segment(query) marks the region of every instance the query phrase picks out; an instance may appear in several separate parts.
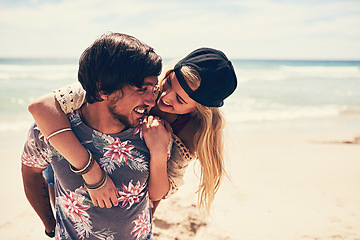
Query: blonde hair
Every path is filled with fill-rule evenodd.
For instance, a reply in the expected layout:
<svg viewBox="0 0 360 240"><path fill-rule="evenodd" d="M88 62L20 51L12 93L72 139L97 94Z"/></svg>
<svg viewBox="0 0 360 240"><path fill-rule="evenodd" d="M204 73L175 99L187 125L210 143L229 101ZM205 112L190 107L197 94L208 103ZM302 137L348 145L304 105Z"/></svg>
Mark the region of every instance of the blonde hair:
<svg viewBox="0 0 360 240"><path fill-rule="evenodd" d="M219 188L223 177L227 175L225 170L223 152L224 144L223 135L223 131L225 124L225 120L222 113L218 107L208 107L196 102L196 109L192 114L196 122L196 127L197 129L193 139L193 143L195 148L197 158L200 163L201 169L200 183L198 191L197 190L199 205L206 208L209 212L210 207ZM187 66L183 66L180 71L184 78L192 89L195 90L200 86L201 78L196 70Z"/></svg>

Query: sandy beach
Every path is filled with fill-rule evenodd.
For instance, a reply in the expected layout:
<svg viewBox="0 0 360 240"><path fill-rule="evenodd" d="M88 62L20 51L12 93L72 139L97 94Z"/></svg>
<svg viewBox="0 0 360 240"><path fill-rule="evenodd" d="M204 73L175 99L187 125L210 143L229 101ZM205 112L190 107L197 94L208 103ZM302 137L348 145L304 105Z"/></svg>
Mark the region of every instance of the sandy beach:
<svg viewBox="0 0 360 240"><path fill-rule="evenodd" d="M355 240L360 238L360 189L358 184L360 180L360 145L354 139L360 135L359 128L336 128L324 127L313 131L314 126L300 127L294 123L282 124L249 124L230 122L226 129L227 167L231 180L225 180L217 195L210 216L197 208L196 188L197 178L194 172L196 165L190 165L185 177L185 184L177 194L161 203L156 213L154 221L154 239L189 239L210 240L214 239L233 240L241 239L250 240L314 240L337 239ZM26 130L22 132L2 132L1 147L3 158L7 163L1 170L2 194L1 200L0 239L27 239L31 240L47 239L43 234L42 224L28 203L23 192L20 170L20 156L26 136Z"/></svg>
<svg viewBox="0 0 360 240"><path fill-rule="evenodd" d="M105 79L105 85L97 76L99 90L114 81L119 81L114 90L118 90L125 78L132 83L139 82L140 73L146 72L145 76L156 74L115 54L109 62L101 52L115 53L109 44L95 54L98 60L84 58L84 51L101 36L110 36L111 32L131 35L152 48L145 55L155 52L162 57L162 71L158 79L159 83L170 69L196 49L206 47L222 51L231 63L237 77L237 88L224 102L220 109L225 113L225 157L228 179L224 179L216 195L209 214L198 206L197 193L200 175L197 161L190 163L179 191L168 199L162 200L152 220L154 240L360 240L360 22L360 0L345 0L281 1L277 0L169 1L108 1L34 0L2 0L0 4L0 32L2 36L0 47L0 149L3 166L0 170L0 240L49 240L44 231L44 226L25 196L21 171L21 157L29 128L34 121L27 108L36 98L79 81L79 62L87 62L90 71ZM184 102L182 85L171 81L168 89L170 94L164 111L184 113L193 108L192 101ZM216 90L209 98L220 94L219 89L228 87L222 65L210 74L217 81L208 81L206 73L212 65L204 64L198 71L202 86ZM137 96L145 100L132 110L139 113L147 103L140 90ZM129 55L132 60L145 60L133 49ZM118 45L117 50L124 54L122 45ZM128 41L137 49L141 45ZM93 81L91 73L85 81ZM129 112L125 106L119 113ZM216 59L210 56L209 62L214 63ZM42 114L45 118L49 112L43 110ZM193 61L200 64L202 57ZM101 235L102 230L92 229ZM100 70L108 66L110 71ZM118 73L110 74L116 68Z"/></svg>

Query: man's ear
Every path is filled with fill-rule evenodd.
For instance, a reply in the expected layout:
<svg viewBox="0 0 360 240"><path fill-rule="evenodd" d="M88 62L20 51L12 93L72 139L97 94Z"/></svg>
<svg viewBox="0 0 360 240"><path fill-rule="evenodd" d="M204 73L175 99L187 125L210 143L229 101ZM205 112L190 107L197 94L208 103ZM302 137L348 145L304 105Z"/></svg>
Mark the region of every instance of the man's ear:
<svg viewBox="0 0 360 240"><path fill-rule="evenodd" d="M104 94L104 92L103 91L99 93L100 97L104 100L109 100L111 102L115 102L122 98L123 97L123 93L122 90L117 90L110 94Z"/></svg>
<svg viewBox="0 0 360 240"><path fill-rule="evenodd" d="M104 100L108 99L108 94L105 94L104 91L100 91L101 87L99 82L97 82L96 85L97 89L99 92L99 96L100 96L102 100Z"/></svg>
<svg viewBox="0 0 360 240"><path fill-rule="evenodd" d="M107 100L109 96L108 94L104 94L104 92L102 91L98 93L100 94L98 95L102 98L100 99Z"/></svg>

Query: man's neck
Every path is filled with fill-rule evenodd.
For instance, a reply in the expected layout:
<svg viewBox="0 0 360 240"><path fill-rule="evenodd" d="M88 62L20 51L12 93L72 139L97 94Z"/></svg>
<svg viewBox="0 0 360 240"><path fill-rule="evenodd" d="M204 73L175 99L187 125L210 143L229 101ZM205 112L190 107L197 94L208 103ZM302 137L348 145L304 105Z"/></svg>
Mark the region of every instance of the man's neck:
<svg viewBox="0 0 360 240"><path fill-rule="evenodd" d="M86 103L79 109L82 120L85 124L94 129L100 132L107 134L112 134L120 132L124 130L125 126L118 121L113 118L104 102L96 102L91 104L87 103Z"/></svg>

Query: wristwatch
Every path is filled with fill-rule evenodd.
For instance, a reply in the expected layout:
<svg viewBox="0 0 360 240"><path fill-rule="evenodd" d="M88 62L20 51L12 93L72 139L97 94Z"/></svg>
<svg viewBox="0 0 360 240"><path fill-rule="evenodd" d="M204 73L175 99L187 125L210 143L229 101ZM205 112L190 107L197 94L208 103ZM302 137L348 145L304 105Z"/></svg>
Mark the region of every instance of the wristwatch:
<svg viewBox="0 0 360 240"><path fill-rule="evenodd" d="M45 233L48 237L53 238L55 237L55 229L53 230L52 231L48 233L48 231L47 233L45 229Z"/></svg>

